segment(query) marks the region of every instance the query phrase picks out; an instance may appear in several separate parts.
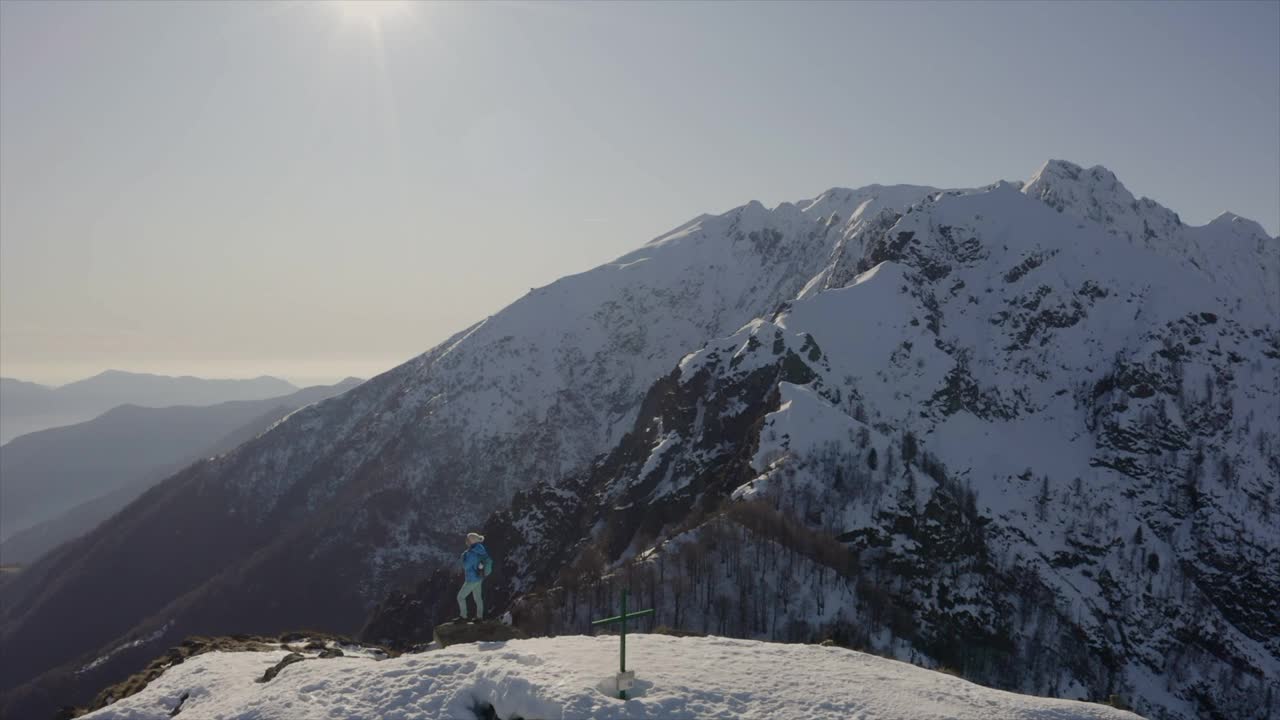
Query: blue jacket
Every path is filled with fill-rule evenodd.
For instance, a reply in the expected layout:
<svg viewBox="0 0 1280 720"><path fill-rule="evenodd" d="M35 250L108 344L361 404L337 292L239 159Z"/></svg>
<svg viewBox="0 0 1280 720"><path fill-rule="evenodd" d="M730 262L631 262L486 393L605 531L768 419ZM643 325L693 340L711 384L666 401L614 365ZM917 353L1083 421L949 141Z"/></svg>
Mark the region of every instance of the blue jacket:
<svg viewBox="0 0 1280 720"><path fill-rule="evenodd" d="M483 579L492 565L492 561L486 549L482 543L474 543L462 554L461 558L467 582L475 582Z"/></svg>

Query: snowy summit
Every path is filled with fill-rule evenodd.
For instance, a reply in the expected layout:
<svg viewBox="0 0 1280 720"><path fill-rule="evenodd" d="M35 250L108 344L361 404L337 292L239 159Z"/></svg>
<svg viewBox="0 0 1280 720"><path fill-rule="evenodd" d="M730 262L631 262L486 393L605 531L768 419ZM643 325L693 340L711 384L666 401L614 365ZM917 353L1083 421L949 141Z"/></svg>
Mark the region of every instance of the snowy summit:
<svg viewBox="0 0 1280 720"><path fill-rule="evenodd" d="M845 649L718 638L676 638L659 635L635 635L628 646L628 657L639 670L632 698L619 701L607 690L607 669L617 664L617 638L572 636L465 645L383 660L363 656L310 659L286 666L268 683L257 681L288 652L217 652L200 655L170 670L143 691L84 717L96 720L167 720L180 705L179 718L259 718L263 720L305 720L309 718L472 718L491 709L501 720L566 720L594 718L813 720L817 718L859 718L863 720L1125 720L1138 716L1098 704L1033 697L989 689L949 675Z"/></svg>

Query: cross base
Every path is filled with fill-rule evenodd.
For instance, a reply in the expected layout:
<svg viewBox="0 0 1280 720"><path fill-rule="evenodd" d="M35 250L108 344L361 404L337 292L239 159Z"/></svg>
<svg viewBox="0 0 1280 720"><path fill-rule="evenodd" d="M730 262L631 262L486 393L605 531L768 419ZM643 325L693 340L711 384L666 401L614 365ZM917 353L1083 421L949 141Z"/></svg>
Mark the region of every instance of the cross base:
<svg viewBox="0 0 1280 720"><path fill-rule="evenodd" d="M623 694L634 686L635 678L635 671L618 672L615 679L617 691Z"/></svg>

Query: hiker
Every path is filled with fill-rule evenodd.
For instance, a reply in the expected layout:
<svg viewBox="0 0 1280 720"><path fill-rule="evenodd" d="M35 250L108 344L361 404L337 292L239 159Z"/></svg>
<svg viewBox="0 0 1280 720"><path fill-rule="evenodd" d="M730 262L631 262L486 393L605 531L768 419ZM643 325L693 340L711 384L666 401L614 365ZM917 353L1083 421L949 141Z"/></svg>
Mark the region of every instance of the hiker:
<svg viewBox="0 0 1280 720"><path fill-rule="evenodd" d="M492 571L492 560L483 544L484 536L472 532L467 535L467 548L461 556L464 573L464 582L457 596L459 608L459 620L467 620L467 608L466 599L469 594L474 597L476 608L475 621L483 619L484 609L481 586L484 578Z"/></svg>

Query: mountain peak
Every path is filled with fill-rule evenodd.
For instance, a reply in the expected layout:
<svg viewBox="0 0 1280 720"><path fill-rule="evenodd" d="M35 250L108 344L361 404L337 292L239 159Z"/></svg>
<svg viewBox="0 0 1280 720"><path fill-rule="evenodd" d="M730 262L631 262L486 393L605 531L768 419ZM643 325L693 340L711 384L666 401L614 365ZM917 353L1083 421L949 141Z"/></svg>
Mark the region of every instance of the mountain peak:
<svg viewBox="0 0 1280 720"><path fill-rule="evenodd" d="M90 377L89 379L98 378L123 377L136 377L147 376L150 374L142 373L137 373L115 369L107 369L99 373Z"/></svg>
<svg viewBox="0 0 1280 720"><path fill-rule="evenodd" d="M1087 169L1070 161L1051 159L1046 161L1022 188L1024 194L1037 198L1059 212L1096 222L1112 235L1144 244L1157 238L1168 239L1183 224L1176 214L1147 197L1137 199L1110 170L1098 164Z"/></svg>
<svg viewBox="0 0 1280 720"><path fill-rule="evenodd" d="M1133 197L1113 172L1101 165L1095 165L1087 169L1075 163L1059 159L1048 159L1033 175L1022 188L1026 194L1039 194L1050 187L1065 185L1088 188L1098 191L1113 193L1131 202Z"/></svg>
<svg viewBox="0 0 1280 720"><path fill-rule="evenodd" d="M1255 221L1225 210L1207 224L1211 227L1219 227L1228 229L1235 234L1255 238L1271 239L1262 226Z"/></svg>

